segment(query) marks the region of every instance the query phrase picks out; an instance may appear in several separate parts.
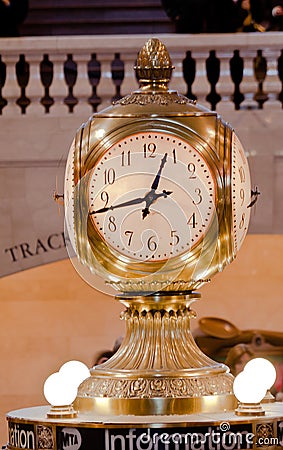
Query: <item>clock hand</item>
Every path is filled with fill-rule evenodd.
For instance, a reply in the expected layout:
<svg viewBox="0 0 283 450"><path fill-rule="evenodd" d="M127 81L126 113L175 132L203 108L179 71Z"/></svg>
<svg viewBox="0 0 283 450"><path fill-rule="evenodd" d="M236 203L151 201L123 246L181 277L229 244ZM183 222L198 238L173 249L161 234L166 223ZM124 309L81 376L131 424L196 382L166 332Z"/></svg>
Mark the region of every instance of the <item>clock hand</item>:
<svg viewBox="0 0 283 450"><path fill-rule="evenodd" d="M158 194L155 193L159 183L162 170L167 160L167 154L166 152L161 160L159 169L151 186L151 190L142 198L141 197L134 199L115 205L109 207L105 207L95 211L90 212L89 215L95 214L102 213L119 208L141 203L144 201L146 202L146 206L144 210L142 210L144 219L150 212L148 207L153 203L160 197L166 197L173 192L163 190L163 192Z"/></svg>
<svg viewBox="0 0 283 450"><path fill-rule="evenodd" d="M145 214L145 218L149 213L149 209L148 211L149 206L153 203L160 197L166 197L172 193L171 191L165 191L165 189L162 193L156 194L154 190L153 189L143 197L140 197L108 207L105 207L89 213L90 215L102 213L122 207L130 206L133 205L141 203L145 201L146 202L146 206L145 211L147 208L148 212Z"/></svg>
<svg viewBox="0 0 283 450"><path fill-rule="evenodd" d="M162 197L166 198L167 196L172 194L172 191L168 191L164 190L160 193L157 194L154 190L151 190L145 197L144 199L146 203L146 205L144 209L142 211L142 216L143 220L148 214L149 216L150 212L149 208L158 198Z"/></svg>
<svg viewBox="0 0 283 450"><path fill-rule="evenodd" d="M117 208L124 207L136 204L142 203L145 199L146 195L145 197L141 197L137 198L115 205L113 205L109 207L105 207L89 213L90 215L95 214L107 212L107 211L116 209Z"/></svg>
<svg viewBox="0 0 283 450"><path fill-rule="evenodd" d="M249 205L248 204L247 208L251 208L257 201L258 199L258 195L260 195L260 191L259 193L258 189L256 185L255 190L251 190L251 201Z"/></svg>
<svg viewBox="0 0 283 450"><path fill-rule="evenodd" d="M161 163L159 169L151 186L151 189L156 190L158 186L160 179L161 173L165 164L167 160L167 153L165 153L161 161Z"/></svg>
<svg viewBox="0 0 283 450"><path fill-rule="evenodd" d="M158 194L155 193L156 190L159 184L160 179L161 177L161 173L167 160L167 154L166 152L161 160L161 161L159 169L155 177L151 186L151 190L145 195L146 206L142 211L142 217L143 219L150 213L149 208L153 202L154 203L159 197L166 197L172 193L173 192L163 190L163 192Z"/></svg>

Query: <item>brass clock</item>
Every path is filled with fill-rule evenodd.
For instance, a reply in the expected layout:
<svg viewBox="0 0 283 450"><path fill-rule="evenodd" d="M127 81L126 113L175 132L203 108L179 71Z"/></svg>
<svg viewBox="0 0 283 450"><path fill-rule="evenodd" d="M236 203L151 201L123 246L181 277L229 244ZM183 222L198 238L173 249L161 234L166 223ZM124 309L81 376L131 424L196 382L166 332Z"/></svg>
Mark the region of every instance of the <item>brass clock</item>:
<svg viewBox="0 0 283 450"><path fill-rule="evenodd" d="M88 148L84 164L82 157L84 153L83 146L71 148L65 188L67 227L71 242L80 259L119 291L154 291L160 288L171 290L192 289L199 286L215 273L222 270L235 256L246 234L249 221L250 181L247 160L239 140L232 129L214 113L206 112L200 113L197 106L186 101L186 107L193 111L184 111L182 116L160 117L154 119L136 117L134 121L129 120L126 126L121 124L119 131L108 130L93 146ZM207 125L212 123L219 134L218 140L227 140L211 147L207 139ZM194 130L197 111L202 130ZM89 133L88 125L79 131L77 138L82 134ZM81 179L76 172L77 159L80 163ZM103 117L97 115L97 126ZM74 217L81 217L76 223ZM103 133L99 127L97 134ZM199 134L205 131L205 137Z"/></svg>
<svg viewBox="0 0 283 450"><path fill-rule="evenodd" d="M206 159L190 144L176 134L170 134L159 127L159 131L135 133L122 139L105 151L93 168L90 179L89 196L90 212L92 223L100 238L106 241L111 251L129 261L164 261L187 254L202 240L215 216L215 185L213 175Z"/></svg>
<svg viewBox="0 0 283 450"><path fill-rule="evenodd" d="M140 51L135 71L141 87L104 110L93 115L77 132L69 154L66 171L65 191L66 231L71 246L79 261L78 270L96 288L97 278L103 281L102 290L112 287L118 298L126 307L125 319L127 328L125 341L112 360L93 370L93 375L80 389L77 401L77 408L103 411L111 406L113 414L121 412L144 414L151 414L155 412L154 400L158 397L159 411L174 413L197 411L211 411L211 406L218 408L230 408L234 400L232 393L232 378L226 366L213 362L198 349L189 332L189 319L194 315L189 305L200 296L194 291L234 259L247 232L251 197L249 169L243 148L233 129L217 113L206 109L176 92L167 89L173 68L167 48L157 39L150 39ZM139 412L140 401L146 406L143 413Z"/></svg>

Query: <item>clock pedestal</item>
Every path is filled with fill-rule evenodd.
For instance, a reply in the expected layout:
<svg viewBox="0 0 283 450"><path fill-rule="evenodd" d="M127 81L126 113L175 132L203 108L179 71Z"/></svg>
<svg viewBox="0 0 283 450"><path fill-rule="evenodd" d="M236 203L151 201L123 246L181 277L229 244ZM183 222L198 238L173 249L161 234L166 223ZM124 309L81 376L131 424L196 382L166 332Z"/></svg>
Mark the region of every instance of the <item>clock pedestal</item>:
<svg viewBox="0 0 283 450"><path fill-rule="evenodd" d="M168 51L158 39L150 39L139 53L135 70L140 85L138 90L124 97L108 108L93 115L77 132L69 153L66 169L64 201L66 224L71 250L76 256L75 268L94 287L103 282L102 290L110 285L118 294L117 298L126 308L123 317L126 323L126 334L123 344L109 361L92 369L92 375L80 385L74 406L79 413L94 417L98 414L113 417L120 414L142 416L161 414L165 417L178 414L208 413L232 410L237 406L232 387L234 380L227 367L208 358L197 346L190 332L190 320L194 315L190 305L200 296L195 291L234 259L247 232L251 199L249 170L243 149L232 128L217 113L204 108L168 87L173 67Z"/></svg>
<svg viewBox="0 0 283 450"><path fill-rule="evenodd" d="M126 333L124 341L114 356L103 364L93 368L91 377L81 384L74 406L80 413L86 414L117 415L121 414L146 415L161 414L159 415L188 414L202 412L214 412L235 409L236 403L232 390L233 378L226 365L215 362L202 353L196 344L190 331L190 319L195 316L190 305L201 296L197 292L160 292L148 296L124 294L116 298L127 307L122 316L126 323Z"/></svg>

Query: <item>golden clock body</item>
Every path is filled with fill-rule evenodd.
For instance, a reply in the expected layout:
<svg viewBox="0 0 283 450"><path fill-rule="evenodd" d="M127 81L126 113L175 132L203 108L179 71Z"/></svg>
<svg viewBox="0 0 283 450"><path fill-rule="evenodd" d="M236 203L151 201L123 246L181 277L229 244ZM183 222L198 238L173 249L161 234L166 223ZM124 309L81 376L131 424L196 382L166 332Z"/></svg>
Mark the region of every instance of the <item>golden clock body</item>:
<svg viewBox="0 0 283 450"><path fill-rule="evenodd" d="M122 345L109 361L93 368L91 377L83 382L79 388L75 406L78 410L91 415L99 413L109 415L125 414L144 415L223 411L235 408L235 399L232 388L233 378L227 366L213 361L199 350L190 332L190 319L196 316L190 306L201 294L193 292L234 259L242 243L248 228L251 195L249 170L244 151L233 129L216 113L204 108L168 87L173 68L166 48L158 39L148 41L139 53L136 71L141 88L102 111L93 115L77 132L68 156L64 193L67 241L78 262L75 266L80 274L94 287L106 292L109 285L117 294L117 298L126 308L122 316L126 323L126 333Z"/></svg>
<svg viewBox="0 0 283 450"><path fill-rule="evenodd" d="M163 85L147 87L125 97L112 106L94 115L77 132L69 157L71 168L67 169L65 197L67 216L67 227L71 241L81 262L120 292L155 292L160 290L175 291L191 290L197 288L234 259L248 228L249 217L250 187L248 165L241 145L232 128L216 113L203 108ZM150 241L148 255L144 250L125 252L105 232L100 230L94 219L94 208L116 206L128 200L144 197L148 192L165 151L169 154L158 188L160 196L165 189L173 192L168 199L158 199L151 207L152 213L141 222L142 230L151 228L153 216L160 215L160 228L158 232L156 224ZM119 235L121 242L141 232L138 222L138 210L141 215L146 203L114 209L100 214L98 220L106 228L112 217L112 236ZM175 241L167 244L174 244L179 236L187 234L189 240L180 251L160 253L158 243L163 236L162 216L171 228L172 236L166 235L168 240L175 235ZM205 180L201 165L205 165L209 181L213 187L213 202L209 222L205 207L201 210L201 204L194 205L199 218L193 216L192 202L205 201ZM175 230L176 226L171 224L176 214L165 213L161 204L178 204L180 216L184 215L188 225L184 223L181 231ZM183 170L183 195L179 192L177 202L174 197L180 186L180 175L177 181L176 176L180 171L174 161L175 156L183 154L181 166ZM138 225L122 230L122 221L135 211ZM193 174L199 180L201 171L201 187L189 177ZM131 139L137 148L135 138L139 140L139 150L132 151ZM101 182L94 185L93 181L100 170ZM117 214L124 216L117 224L113 223ZM149 241L143 241L137 249L145 248ZM144 158L145 145L149 146L148 157ZM166 138L170 140L170 145L163 149ZM233 164L236 159L241 162L238 168ZM132 153L139 156L135 165ZM147 165L141 167L142 159L147 160ZM119 191L119 195L112 196L115 189ZM156 146L153 158L150 152ZM190 240L192 233L196 239ZM132 161L129 165L129 153Z"/></svg>

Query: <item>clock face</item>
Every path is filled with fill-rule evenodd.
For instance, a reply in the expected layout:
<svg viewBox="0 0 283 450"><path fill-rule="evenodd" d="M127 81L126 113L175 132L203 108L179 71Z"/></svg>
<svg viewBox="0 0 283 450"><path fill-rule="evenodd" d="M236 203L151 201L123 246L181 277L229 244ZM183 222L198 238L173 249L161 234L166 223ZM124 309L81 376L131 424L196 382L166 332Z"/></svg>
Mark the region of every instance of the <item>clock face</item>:
<svg viewBox="0 0 283 450"><path fill-rule="evenodd" d="M73 254L76 248L76 243L74 225L74 163L75 141L73 141L69 152L66 166L65 177L64 197L65 209L65 239L67 247L69 254Z"/></svg>
<svg viewBox="0 0 283 450"><path fill-rule="evenodd" d="M110 250L123 259L137 261L161 261L187 254L203 240L215 216L216 192L215 177L210 166L201 151L180 137L164 132L147 131L133 134L122 139L103 152L91 170L88 185L88 193L89 215L92 226L101 240L105 242Z"/></svg>
<svg viewBox="0 0 283 450"><path fill-rule="evenodd" d="M232 146L232 165L231 169L232 177L232 208L233 220L234 242L234 247L236 252L239 250L246 235L248 228L250 217L250 210L249 206L251 199L251 189L250 174L247 160L242 146L235 133L233 133Z"/></svg>

